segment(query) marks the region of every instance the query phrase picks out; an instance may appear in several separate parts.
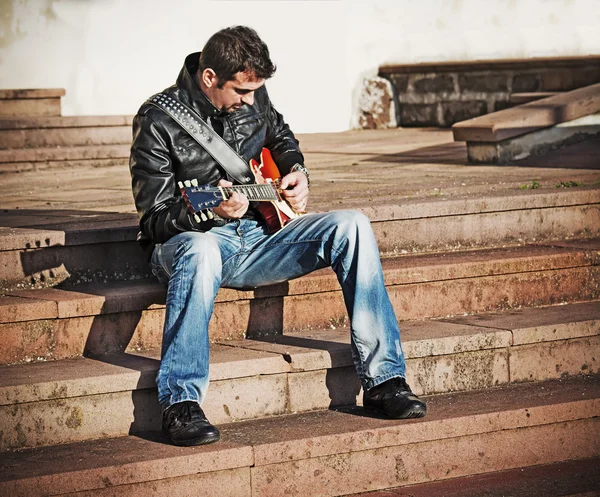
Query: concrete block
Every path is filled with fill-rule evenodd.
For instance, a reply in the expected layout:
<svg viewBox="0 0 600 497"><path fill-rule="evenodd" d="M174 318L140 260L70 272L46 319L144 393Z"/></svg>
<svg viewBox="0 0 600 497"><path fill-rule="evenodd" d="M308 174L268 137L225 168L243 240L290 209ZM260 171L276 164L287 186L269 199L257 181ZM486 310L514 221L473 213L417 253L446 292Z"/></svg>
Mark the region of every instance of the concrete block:
<svg viewBox="0 0 600 497"><path fill-rule="evenodd" d="M354 366L333 369L291 373L288 375L289 389L289 409L292 413L309 411L319 409L326 409L357 404L357 398L362 398L360 382L357 377Z"/></svg>
<svg viewBox="0 0 600 497"><path fill-rule="evenodd" d="M413 391L418 395L427 395L444 392L484 389L509 383L509 353L507 348L497 350L488 350L441 356L433 356L407 360L407 379Z"/></svg>
<svg viewBox="0 0 600 497"><path fill-rule="evenodd" d="M511 382L538 381L568 376L594 374L600 372L600 335L595 337L572 339L516 346L510 349L510 372Z"/></svg>
<svg viewBox="0 0 600 497"><path fill-rule="evenodd" d="M287 413L288 396L289 396L286 374L277 374L273 375L263 375L236 379L232 381L224 380L211 382L203 408L207 416L212 423L220 424L245 419L250 419Z"/></svg>

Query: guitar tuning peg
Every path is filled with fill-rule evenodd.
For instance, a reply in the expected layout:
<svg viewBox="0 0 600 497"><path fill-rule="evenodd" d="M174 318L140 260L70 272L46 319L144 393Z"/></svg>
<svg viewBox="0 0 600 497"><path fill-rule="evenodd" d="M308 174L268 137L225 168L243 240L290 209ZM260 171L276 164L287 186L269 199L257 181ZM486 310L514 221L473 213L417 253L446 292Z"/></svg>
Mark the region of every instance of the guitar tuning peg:
<svg viewBox="0 0 600 497"><path fill-rule="evenodd" d="M202 222L201 221L200 217L196 214L193 215L195 221L198 223Z"/></svg>
<svg viewBox="0 0 600 497"><path fill-rule="evenodd" d="M189 180L185 180L184 183L184 184L186 187L190 187L191 186L191 182Z"/></svg>
<svg viewBox="0 0 600 497"><path fill-rule="evenodd" d="M213 219L214 217L214 215L212 211L207 209L206 214L209 219Z"/></svg>
<svg viewBox="0 0 600 497"><path fill-rule="evenodd" d="M200 212L200 216L202 220L203 221L207 221L208 218L207 217L204 213L205 212Z"/></svg>
<svg viewBox="0 0 600 497"><path fill-rule="evenodd" d="M191 181L191 185L195 187L199 186L198 185L198 180L196 179L192 179Z"/></svg>
<svg viewBox="0 0 600 497"><path fill-rule="evenodd" d="M183 188L184 186L182 182L180 180L178 183L179 188Z"/></svg>

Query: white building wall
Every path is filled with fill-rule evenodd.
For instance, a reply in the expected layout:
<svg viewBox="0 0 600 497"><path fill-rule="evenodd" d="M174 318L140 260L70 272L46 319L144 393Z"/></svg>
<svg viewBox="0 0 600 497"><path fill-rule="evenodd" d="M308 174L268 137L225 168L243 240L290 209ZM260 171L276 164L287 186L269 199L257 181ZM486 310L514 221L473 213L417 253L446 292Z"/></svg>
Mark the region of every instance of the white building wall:
<svg viewBox="0 0 600 497"><path fill-rule="evenodd" d="M0 88L60 87L68 90L62 106L64 115L133 114L146 97L173 83L186 54L200 49L212 32L229 25L246 24L254 27L268 44L278 68L277 74L268 84L272 100L297 132L342 131L354 125L353 111L362 77L376 74L378 66L385 63L424 62L544 56L600 54L600 0L159 0L0 0Z"/></svg>

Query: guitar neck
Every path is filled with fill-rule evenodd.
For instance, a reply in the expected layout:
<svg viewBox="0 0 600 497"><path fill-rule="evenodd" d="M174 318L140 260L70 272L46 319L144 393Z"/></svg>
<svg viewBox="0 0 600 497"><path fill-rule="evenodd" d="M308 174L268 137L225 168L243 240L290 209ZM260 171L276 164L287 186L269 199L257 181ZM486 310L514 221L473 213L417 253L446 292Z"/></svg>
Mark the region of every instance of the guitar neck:
<svg viewBox="0 0 600 497"><path fill-rule="evenodd" d="M278 201L280 198L274 184L253 184L251 185L236 185L229 187L222 187L221 189L225 198L228 199L234 191L244 194L250 201Z"/></svg>

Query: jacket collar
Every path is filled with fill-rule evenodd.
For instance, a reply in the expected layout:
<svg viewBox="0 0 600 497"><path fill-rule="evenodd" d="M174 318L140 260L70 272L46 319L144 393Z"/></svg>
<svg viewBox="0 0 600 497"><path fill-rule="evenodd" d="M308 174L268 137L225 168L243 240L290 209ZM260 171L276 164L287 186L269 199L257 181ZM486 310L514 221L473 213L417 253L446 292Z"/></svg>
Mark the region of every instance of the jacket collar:
<svg viewBox="0 0 600 497"><path fill-rule="evenodd" d="M176 84L180 89L185 91L189 99L188 105L192 106L198 113L204 117L222 117L225 113L216 107L201 90L196 80L196 74L199 62L200 52L190 54L186 58L183 67L178 76Z"/></svg>

